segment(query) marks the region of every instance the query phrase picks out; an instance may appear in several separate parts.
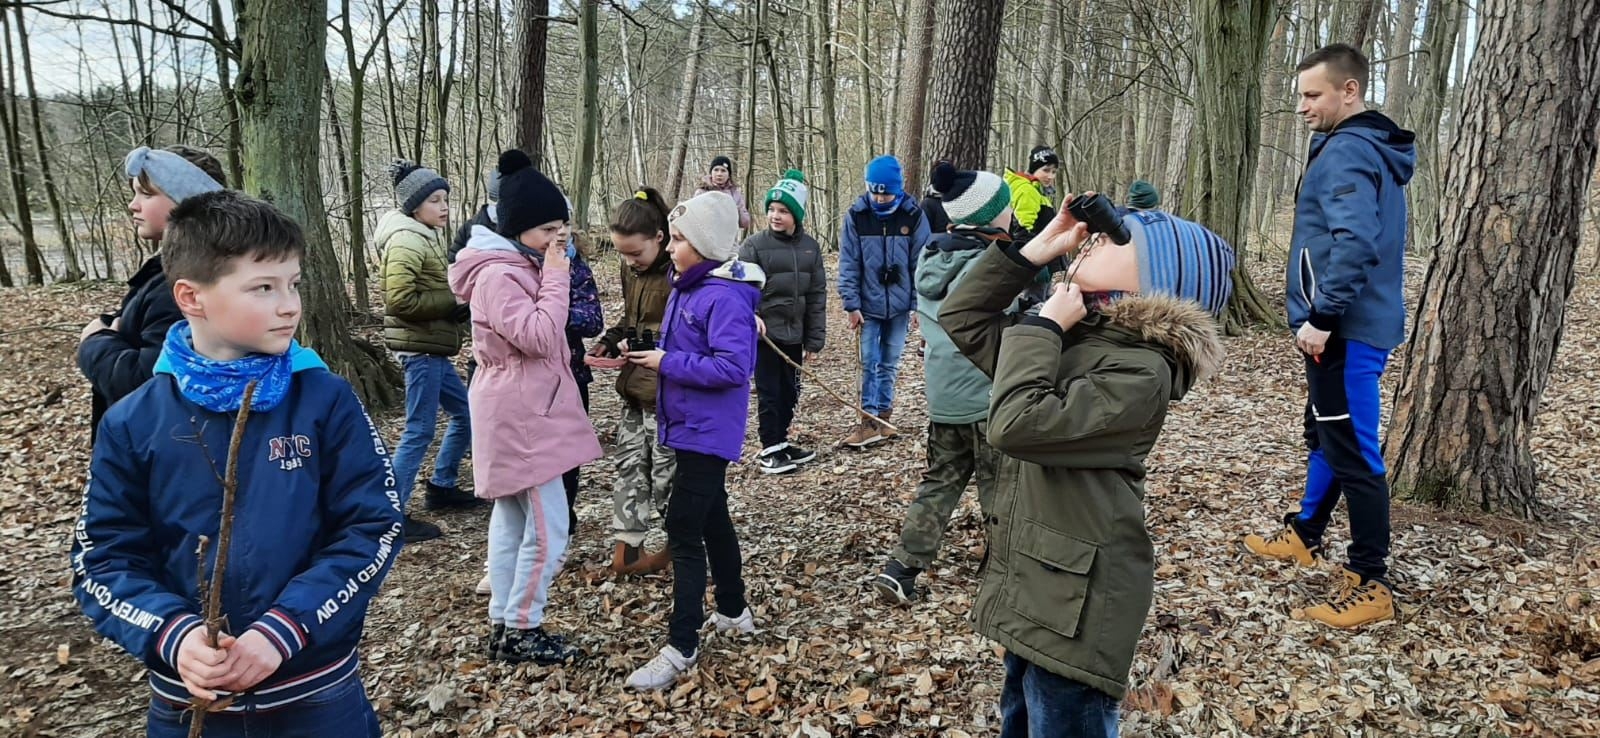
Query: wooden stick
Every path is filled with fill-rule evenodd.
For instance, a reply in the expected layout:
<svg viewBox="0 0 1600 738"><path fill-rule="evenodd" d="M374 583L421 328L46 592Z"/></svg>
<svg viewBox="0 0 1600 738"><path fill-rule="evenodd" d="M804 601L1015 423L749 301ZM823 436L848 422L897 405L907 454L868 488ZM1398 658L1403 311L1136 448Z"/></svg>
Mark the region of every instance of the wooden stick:
<svg viewBox="0 0 1600 738"><path fill-rule="evenodd" d="M872 420L880 424L892 432L898 434L900 430L893 425L864 410L858 403L853 403L840 395L827 385L815 374L801 364L793 360L765 335L761 334L760 339L786 362L795 368L823 389L828 395L841 404L853 409L861 416ZM857 359L859 366L859 337Z"/></svg>
<svg viewBox="0 0 1600 738"><path fill-rule="evenodd" d="M253 380L246 385L230 439L223 488L223 499L220 517L216 556L209 581L202 587L204 595L203 612L207 643L214 649L218 647L224 617L221 613L222 587L230 547L238 482L238 464L240 449L250 413L257 382ZM205 716L211 710L226 706L231 697L213 701L196 697L191 700L193 709L189 734L190 738L201 738ZM206 539L203 535L197 552L203 570Z"/></svg>

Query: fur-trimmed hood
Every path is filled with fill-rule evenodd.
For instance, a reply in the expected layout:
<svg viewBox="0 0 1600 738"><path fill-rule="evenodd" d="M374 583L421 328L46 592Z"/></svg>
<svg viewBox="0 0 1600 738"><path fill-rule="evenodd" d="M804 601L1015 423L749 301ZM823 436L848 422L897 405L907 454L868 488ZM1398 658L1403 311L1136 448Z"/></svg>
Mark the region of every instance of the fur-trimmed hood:
<svg viewBox="0 0 1600 738"><path fill-rule="evenodd" d="M1163 295L1130 295L1101 308L1100 313L1111 326L1124 330L1143 342L1158 345L1168 350L1175 369L1172 400L1180 400L1195 383L1210 378L1220 369L1225 353L1216 323L1208 313L1194 302Z"/></svg>

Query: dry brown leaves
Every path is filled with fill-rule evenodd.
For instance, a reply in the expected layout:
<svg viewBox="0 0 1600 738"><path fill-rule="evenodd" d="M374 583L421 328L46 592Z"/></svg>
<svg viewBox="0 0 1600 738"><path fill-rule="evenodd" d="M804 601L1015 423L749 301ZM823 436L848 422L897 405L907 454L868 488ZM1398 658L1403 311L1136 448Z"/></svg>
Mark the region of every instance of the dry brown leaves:
<svg viewBox="0 0 1600 738"><path fill-rule="evenodd" d="M1286 338L1263 334L1230 340L1226 372L1176 407L1151 462L1147 515L1158 553L1158 588L1124 712L1124 736L1600 735L1600 483L1600 394L1591 347L1600 344L1600 279L1580 282L1534 446L1554 520L1531 524L1396 506L1394 551L1401 620L1356 634L1330 632L1293 617L1332 587L1332 572L1285 569L1245 559L1237 542L1243 534L1270 528L1300 484L1300 376ZM924 459L921 365L913 346L902 369L895 423L911 432L868 453L837 448L854 418L813 386L805 387L795 438L820 450L819 460L795 476L764 478L749 463L732 468L729 482L759 634L745 641L708 637L699 671L664 693L638 696L621 690L623 677L660 647L670 606L670 580L664 576L616 582L608 576L611 469L603 462L585 469L579 528L549 607L550 627L573 636L593 657L578 668L546 669L488 663L482 654L486 602L471 591L483 568L485 515L469 512L437 516L448 537L407 548L368 619L364 674L388 734L396 736L972 736L995 735L1001 670L995 648L966 624L982 542L975 502L969 497L950 526L944 558L926 578L932 597L911 610L883 606L863 587L891 549ZM93 634L68 593L67 548L87 461L88 392L72 361L77 329L6 333L56 320L80 324L115 302L117 285L0 292L0 484L2 681L0 735L124 735L141 729L146 694L135 662ZM855 363L848 334L837 331L813 367L839 392L854 395ZM618 404L604 372L594 386L594 418L607 441ZM1274 262L1251 263L1262 285L1280 282ZM384 419L388 438L397 438L400 417Z"/></svg>

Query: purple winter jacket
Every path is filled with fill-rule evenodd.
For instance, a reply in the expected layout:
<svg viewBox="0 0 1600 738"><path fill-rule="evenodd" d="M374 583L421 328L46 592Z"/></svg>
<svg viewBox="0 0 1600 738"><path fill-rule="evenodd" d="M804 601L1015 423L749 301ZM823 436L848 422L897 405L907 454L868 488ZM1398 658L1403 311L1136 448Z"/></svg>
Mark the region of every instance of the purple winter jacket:
<svg viewBox="0 0 1600 738"><path fill-rule="evenodd" d="M755 315L765 277L759 267L735 259L726 263L704 262L680 274L669 274L672 285L661 326L659 346L664 353L658 374L657 405L658 438L661 444L676 450L703 453L736 462L741 458L746 431L751 377L755 362L757 335Z"/></svg>

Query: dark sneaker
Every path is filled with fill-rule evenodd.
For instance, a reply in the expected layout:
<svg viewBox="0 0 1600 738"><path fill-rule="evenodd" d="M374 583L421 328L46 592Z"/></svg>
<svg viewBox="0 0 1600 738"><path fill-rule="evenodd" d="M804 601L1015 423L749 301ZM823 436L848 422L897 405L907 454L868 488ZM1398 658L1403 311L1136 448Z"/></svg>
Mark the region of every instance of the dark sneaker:
<svg viewBox="0 0 1600 738"><path fill-rule="evenodd" d="M798 464L804 464L814 460L817 457L815 451L802 448L791 443L784 451L789 461Z"/></svg>
<svg viewBox="0 0 1600 738"><path fill-rule="evenodd" d="M764 449L758 457L758 464L761 472L767 474L779 474L793 471L797 468L797 464L789 458L786 452L789 448L787 444L780 445Z"/></svg>
<svg viewBox="0 0 1600 738"><path fill-rule="evenodd" d="M495 659L515 663L532 662L541 666L547 666L575 662L583 658L583 652L575 646L567 643L564 637L548 633L541 627L525 630L507 629L502 645L495 655Z"/></svg>
<svg viewBox="0 0 1600 738"><path fill-rule="evenodd" d="M922 570L905 566L891 557L884 571L873 579L872 584L880 593L883 598L895 604L907 604L915 601L918 597L915 582Z"/></svg>
<svg viewBox="0 0 1600 738"><path fill-rule="evenodd" d="M416 519L409 515L404 515L402 538L404 543L409 544L436 539L442 536L442 531L438 526L429 522Z"/></svg>
<svg viewBox="0 0 1600 738"><path fill-rule="evenodd" d="M424 507L429 510L477 508L488 504L488 500L479 499L472 493L463 491L456 487L446 487L427 482L424 500Z"/></svg>

